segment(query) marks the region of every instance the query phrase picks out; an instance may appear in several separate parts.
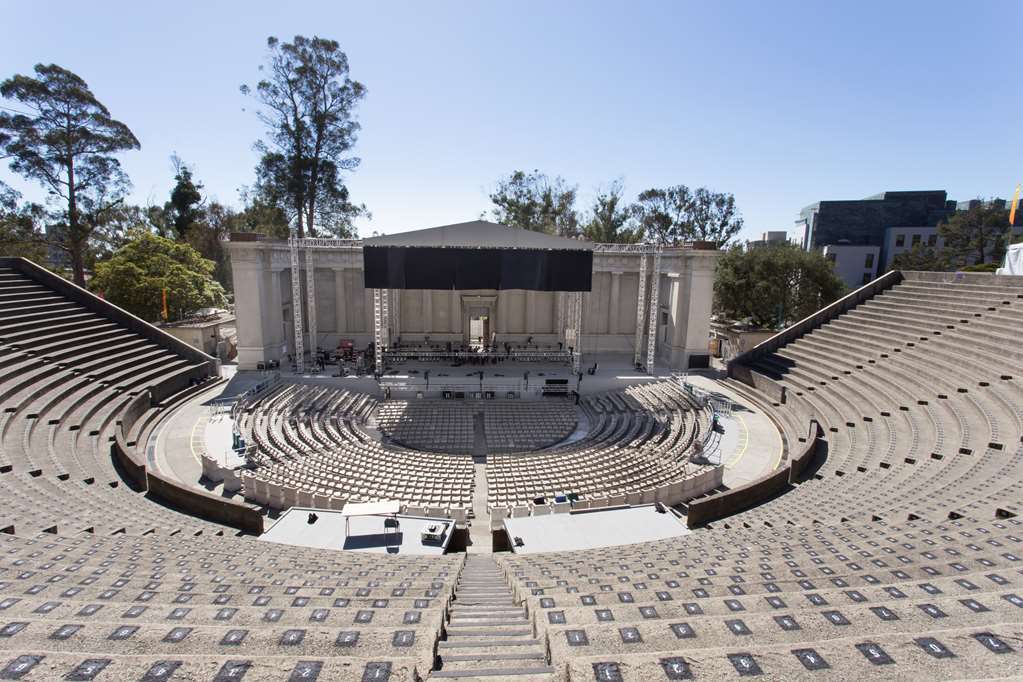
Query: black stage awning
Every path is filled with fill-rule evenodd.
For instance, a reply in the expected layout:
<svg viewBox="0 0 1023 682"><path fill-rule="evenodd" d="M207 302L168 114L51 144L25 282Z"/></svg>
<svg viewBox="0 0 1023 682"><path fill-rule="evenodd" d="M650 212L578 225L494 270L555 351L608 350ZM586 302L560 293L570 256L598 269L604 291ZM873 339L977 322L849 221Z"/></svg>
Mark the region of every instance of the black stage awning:
<svg viewBox="0 0 1023 682"><path fill-rule="evenodd" d="M483 289L497 290L512 289L543 291L590 291L592 282L592 244L480 221L365 239L363 249L365 284L366 288L458 290Z"/></svg>

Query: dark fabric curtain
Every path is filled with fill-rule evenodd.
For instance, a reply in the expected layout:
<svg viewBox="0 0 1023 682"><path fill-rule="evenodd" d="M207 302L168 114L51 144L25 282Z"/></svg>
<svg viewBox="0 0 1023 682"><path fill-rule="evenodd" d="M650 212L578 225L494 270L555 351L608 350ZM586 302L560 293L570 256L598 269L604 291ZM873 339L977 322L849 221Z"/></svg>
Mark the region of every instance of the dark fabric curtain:
<svg viewBox="0 0 1023 682"><path fill-rule="evenodd" d="M592 252L587 250L560 250L484 249L423 247L364 247L364 284L368 288L458 290L477 289L516 289L540 291L590 291L592 284Z"/></svg>

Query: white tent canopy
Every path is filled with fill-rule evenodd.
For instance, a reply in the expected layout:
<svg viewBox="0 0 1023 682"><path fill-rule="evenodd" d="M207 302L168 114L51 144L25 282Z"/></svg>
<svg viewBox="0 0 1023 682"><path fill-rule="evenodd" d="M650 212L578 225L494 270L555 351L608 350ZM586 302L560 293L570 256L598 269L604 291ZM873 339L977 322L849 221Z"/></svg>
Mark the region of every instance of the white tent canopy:
<svg viewBox="0 0 1023 682"><path fill-rule="evenodd" d="M344 514L349 517L358 516L393 515L400 514L400 502L383 501L381 502L346 504L343 510Z"/></svg>
<svg viewBox="0 0 1023 682"><path fill-rule="evenodd" d="M1004 275L1012 275L1023 276L1023 243L1018 243L1009 246L1002 267L997 270L995 274Z"/></svg>

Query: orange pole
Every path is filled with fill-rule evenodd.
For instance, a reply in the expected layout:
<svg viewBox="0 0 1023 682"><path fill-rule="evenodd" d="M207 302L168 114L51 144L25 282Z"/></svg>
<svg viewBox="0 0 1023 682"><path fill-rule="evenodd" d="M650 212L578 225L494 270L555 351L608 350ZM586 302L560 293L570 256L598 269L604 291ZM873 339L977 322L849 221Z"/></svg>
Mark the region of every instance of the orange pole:
<svg viewBox="0 0 1023 682"><path fill-rule="evenodd" d="M1012 227L1015 223L1015 215L1021 189L1021 185L1017 184L1013 197L1010 209L1009 223Z"/></svg>
<svg viewBox="0 0 1023 682"><path fill-rule="evenodd" d="M165 287L162 291L162 314L164 321L168 321L169 317L167 299L167 290Z"/></svg>

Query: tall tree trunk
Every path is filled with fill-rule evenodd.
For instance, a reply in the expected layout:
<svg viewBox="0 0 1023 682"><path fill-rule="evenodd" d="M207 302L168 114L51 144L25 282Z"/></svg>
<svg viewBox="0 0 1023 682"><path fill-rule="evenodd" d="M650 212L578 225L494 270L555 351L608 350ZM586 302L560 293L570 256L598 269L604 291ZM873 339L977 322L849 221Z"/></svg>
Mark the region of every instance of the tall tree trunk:
<svg viewBox="0 0 1023 682"><path fill-rule="evenodd" d="M85 288L84 263L84 240L79 238L76 178L73 157L69 154L67 167L68 179L68 222L66 239L70 255L74 283Z"/></svg>
<svg viewBox="0 0 1023 682"><path fill-rule="evenodd" d="M69 243L69 251L72 269L74 283L84 288L86 285L84 274L84 243L76 240Z"/></svg>

